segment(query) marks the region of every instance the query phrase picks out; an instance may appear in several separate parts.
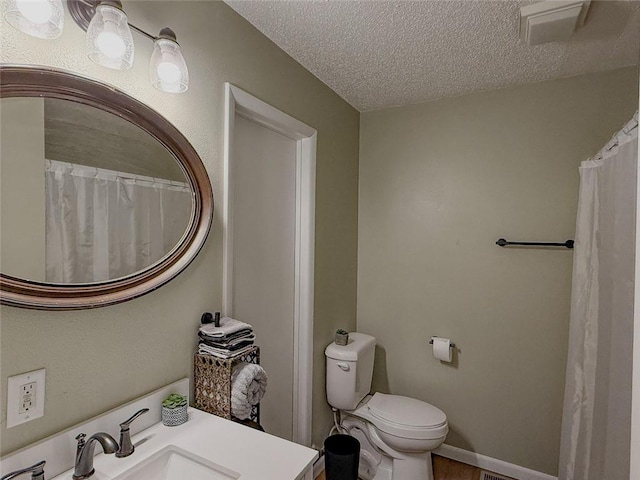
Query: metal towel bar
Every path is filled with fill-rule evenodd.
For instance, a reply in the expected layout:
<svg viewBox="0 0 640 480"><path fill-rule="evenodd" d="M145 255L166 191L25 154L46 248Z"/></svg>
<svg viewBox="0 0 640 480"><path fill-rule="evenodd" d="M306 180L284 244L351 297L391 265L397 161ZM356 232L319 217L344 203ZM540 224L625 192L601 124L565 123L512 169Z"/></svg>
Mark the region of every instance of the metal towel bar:
<svg viewBox="0 0 640 480"><path fill-rule="evenodd" d="M562 243L548 242L516 242L508 241L503 238L501 238L496 241L496 245L503 247L512 245L529 246L544 246L561 247L565 247L568 249L574 249L574 240L568 240Z"/></svg>

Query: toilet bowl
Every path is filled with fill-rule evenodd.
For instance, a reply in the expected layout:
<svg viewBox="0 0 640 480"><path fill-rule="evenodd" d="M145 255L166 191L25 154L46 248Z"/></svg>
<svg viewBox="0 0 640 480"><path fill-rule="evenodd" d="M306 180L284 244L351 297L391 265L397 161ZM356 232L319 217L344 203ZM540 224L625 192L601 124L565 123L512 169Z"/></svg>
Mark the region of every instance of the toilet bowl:
<svg viewBox="0 0 640 480"><path fill-rule="evenodd" d="M376 393L367 396L355 410L342 412L345 419L342 423L348 431L350 427L357 426L366 437L368 444L361 447L362 457L373 456L371 450L390 458L391 462L384 463L381 458L380 463L387 466L389 473L381 471L379 475L369 478L377 480L386 480L433 479L430 452L442 445L448 432L448 426L445 414L434 406L416 399L401 396ZM361 424L354 424L353 419L359 420Z"/></svg>
<svg viewBox="0 0 640 480"><path fill-rule="evenodd" d="M327 359L327 396L329 404L342 412L342 427L361 441L361 457L360 476L366 480L433 480L431 452L442 444L448 432L447 416L439 409L425 402L409 397L379 393L369 394L373 369L375 338L361 333L351 333L347 346L329 345L325 351Z"/></svg>

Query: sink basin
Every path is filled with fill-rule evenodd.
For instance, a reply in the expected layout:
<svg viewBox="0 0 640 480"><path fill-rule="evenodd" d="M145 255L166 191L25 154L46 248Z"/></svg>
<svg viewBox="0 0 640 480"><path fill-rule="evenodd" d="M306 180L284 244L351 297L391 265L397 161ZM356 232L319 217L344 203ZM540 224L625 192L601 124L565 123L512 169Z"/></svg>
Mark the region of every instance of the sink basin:
<svg viewBox="0 0 640 480"><path fill-rule="evenodd" d="M193 480L232 480L240 478L240 474L232 471L173 445L169 445L112 480L182 480L186 479Z"/></svg>

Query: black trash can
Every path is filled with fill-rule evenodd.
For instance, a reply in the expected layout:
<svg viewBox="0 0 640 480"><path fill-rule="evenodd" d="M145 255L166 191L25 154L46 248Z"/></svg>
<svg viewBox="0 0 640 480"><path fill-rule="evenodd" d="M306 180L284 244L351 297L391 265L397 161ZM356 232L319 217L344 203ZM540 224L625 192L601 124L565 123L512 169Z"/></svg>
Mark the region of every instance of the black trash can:
<svg viewBox="0 0 640 480"><path fill-rule="evenodd" d="M360 442L355 438L349 435L343 434L337 434L328 437L324 442L325 458L325 466L326 480L358 480L358 473L360 450Z"/></svg>

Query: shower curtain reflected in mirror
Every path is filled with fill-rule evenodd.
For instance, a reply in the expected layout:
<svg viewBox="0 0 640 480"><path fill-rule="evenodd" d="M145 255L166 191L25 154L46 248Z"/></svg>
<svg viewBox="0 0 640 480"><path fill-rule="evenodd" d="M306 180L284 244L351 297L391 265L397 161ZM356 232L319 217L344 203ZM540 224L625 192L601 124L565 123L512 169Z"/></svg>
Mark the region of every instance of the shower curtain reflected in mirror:
<svg viewBox="0 0 640 480"><path fill-rule="evenodd" d="M171 251L185 233L185 229L192 212L192 191L186 183L140 176L104 169L62 162L47 160L45 172L46 223L45 234L46 281L58 283L89 283L116 279L139 271L155 263Z"/></svg>
<svg viewBox="0 0 640 480"><path fill-rule="evenodd" d="M625 480L629 478L630 456L634 289L635 229L638 132L638 112L634 117L607 145L596 157L582 163L574 259L570 331L558 480Z"/></svg>

